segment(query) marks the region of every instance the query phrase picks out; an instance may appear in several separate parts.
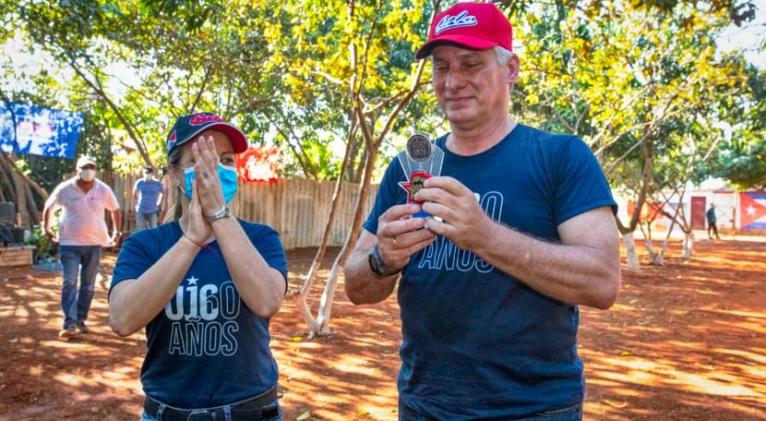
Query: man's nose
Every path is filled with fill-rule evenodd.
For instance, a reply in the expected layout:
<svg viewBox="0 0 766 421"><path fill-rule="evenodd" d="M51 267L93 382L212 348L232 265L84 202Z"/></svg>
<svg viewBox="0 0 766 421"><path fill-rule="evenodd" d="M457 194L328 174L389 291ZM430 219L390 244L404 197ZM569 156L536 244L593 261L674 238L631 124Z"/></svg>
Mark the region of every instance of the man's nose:
<svg viewBox="0 0 766 421"><path fill-rule="evenodd" d="M465 86L466 82L466 78L464 74L458 70L452 70L448 72L445 82L445 87L449 90L457 90Z"/></svg>

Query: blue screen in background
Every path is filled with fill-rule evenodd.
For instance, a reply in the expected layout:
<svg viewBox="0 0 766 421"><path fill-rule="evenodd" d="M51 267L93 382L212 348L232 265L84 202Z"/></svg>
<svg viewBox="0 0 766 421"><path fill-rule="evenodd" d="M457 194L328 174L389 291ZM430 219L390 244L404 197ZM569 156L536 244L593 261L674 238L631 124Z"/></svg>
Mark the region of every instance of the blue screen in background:
<svg viewBox="0 0 766 421"><path fill-rule="evenodd" d="M11 152L61 158L74 158L81 128L83 124L83 114L64 111L32 105L17 103L6 103L5 107L0 104L0 150L4 152ZM15 122L15 136L14 133L14 120Z"/></svg>

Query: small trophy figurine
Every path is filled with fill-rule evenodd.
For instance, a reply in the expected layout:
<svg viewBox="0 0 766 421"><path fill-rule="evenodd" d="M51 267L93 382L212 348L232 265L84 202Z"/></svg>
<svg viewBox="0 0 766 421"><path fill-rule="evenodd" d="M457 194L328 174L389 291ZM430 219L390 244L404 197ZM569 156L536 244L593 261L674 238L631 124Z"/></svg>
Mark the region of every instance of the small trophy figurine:
<svg viewBox="0 0 766 421"><path fill-rule="evenodd" d="M410 137L407 142L406 150L401 152L398 156L399 161L404 173L407 178L407 182L399 182L400 186L408 193L408 203L414 203L422 205L423 201L418 201L414 199L414 195L423 187L425 180L433 176L440 176L444 157L444 152L437 146L430 141L425 135L419 133ZM421 210L415 217L428 217L430 215Z"/></svg>

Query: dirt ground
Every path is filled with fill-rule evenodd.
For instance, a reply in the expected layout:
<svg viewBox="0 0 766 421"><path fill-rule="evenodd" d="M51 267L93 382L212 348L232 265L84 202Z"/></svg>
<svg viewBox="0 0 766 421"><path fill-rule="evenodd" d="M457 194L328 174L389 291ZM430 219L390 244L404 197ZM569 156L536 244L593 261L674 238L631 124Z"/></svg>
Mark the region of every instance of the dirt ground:
<svg viewBox="0 0 766 421"><path fill-rule="evenodd" d="M766 242L740 241L698 241L694 260L682 263L678 243L673 243L664 268L643 266L638 274L624 272L622 290L617 304L607 312L582 308L579 351L585 363L588 387L585 405L585 420L766 420L766 257ZM138 377L145 347L143 333L120 339L107 328L106 281L99 281L91 315L93 333L67 343L56 339L61 320L59 305L60 278L59 273L7 268L0 269L0 420L39 419L137 420L143 396ZM286 301L272 322L273 347L279 366L286 419L361 420L396 420L398 354L400 324L395 297L375 306L351 306L339 286L332 322L334 336L309 340L293 302ZM315 251L308 249L289 253L291 287L297 286ZM110 273L114 255L104 258L106 275Z"/></svg>

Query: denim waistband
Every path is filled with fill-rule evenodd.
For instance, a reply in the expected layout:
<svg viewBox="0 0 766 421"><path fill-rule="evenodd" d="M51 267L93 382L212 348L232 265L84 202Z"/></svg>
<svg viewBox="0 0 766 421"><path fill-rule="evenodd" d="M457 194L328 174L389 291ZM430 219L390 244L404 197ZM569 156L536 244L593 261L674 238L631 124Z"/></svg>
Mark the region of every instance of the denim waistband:
<svg viewBox="0 0 766 421"><path fill-rule="evenodd" d="M215 407L191 409L178 408L170 406L148 396L144 400L144 411L158 420L165 421L187 421L210 420L221 421L258 420L271 420L279 415L276 385L264 393L232 403Z"/></svg>

